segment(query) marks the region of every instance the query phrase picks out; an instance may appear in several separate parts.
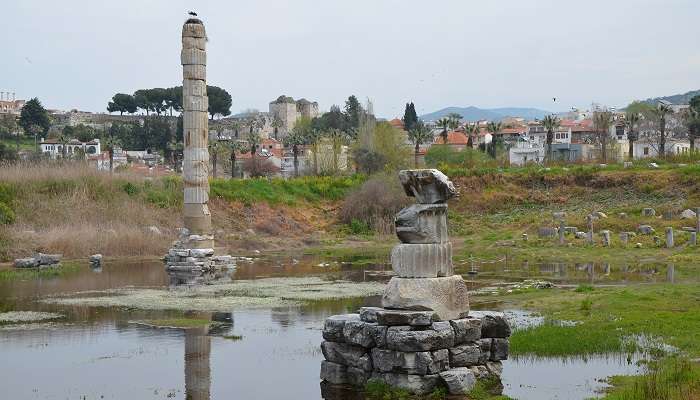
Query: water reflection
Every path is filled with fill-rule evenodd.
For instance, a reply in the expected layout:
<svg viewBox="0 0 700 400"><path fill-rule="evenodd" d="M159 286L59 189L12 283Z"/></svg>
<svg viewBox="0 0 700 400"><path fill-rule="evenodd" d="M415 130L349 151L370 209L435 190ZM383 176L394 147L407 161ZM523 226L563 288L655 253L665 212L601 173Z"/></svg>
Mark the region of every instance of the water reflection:
<svg viewBox="0 0 700 400"><path fill-rule="evenodd" d="M187 329L185 332L185 351L184 355L185 363L185 398L188 400L210 400L211 378L210 356L211 352L211 337L207 335L207 327Z"/></svg>

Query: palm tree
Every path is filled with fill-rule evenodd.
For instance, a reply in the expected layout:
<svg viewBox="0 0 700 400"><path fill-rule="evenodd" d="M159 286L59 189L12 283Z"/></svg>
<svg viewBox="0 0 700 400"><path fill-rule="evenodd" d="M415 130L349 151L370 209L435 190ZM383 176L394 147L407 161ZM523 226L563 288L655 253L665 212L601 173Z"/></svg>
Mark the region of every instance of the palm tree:
<svg viewBox="0 0 700 400"><path fill-rule="evenodd" d="M625 116L625 124L628 129L627 135L628 143L629 141L628 158L633 161L634 155L634 142L638 139L637 132L635 132L635 126L639 123L640 119L640 115L638 112L628 111ZM691 146L692 148L692 141Z"/></svg>
<svg viewBox="0 0 700 400"><path fill-rule="evenodd" d="M217 166L218 156L222 151L224 147L220 141L216 140L209 143L209 153L211 154L212 164L212 174L213 178L217 178Z"/></svg>
<svg viewBox="0 0 700 400"><path fill-rule="evenodd" d="M234 179L235 177L236 157L236 153L241 153L245 151L247 146L241 142L237 140L232 138L232 139L228 141L227 146L230 152L231 170L231 178Z"/></svg>
<svg viewBox="0 0 700 400"><path fill-rule="evenodd" d="M690 150L691 154L694 153L695 147L695 141L700 135L700 110L690 107L684 111L683 116L683 122L686 127L688 131L688 137L690 145Z"/></svg>
<svg viewBox="0 0 700 400"><path fill-rule="evenodd" d="M298 157L299 151L301 146L305 144L305 138L303 134L299 130L293 129L283 140L284 145L287 147L291 147L293 156L294 174L295 177L299 176L298 171Z"/></svg>
<svg viewBox="0 0 700 400"><path fill-rule="evenodd" d="M474 141L473 140L474 137L478 137L479 132L480 134L480 129L478 125L479 124L473 123L475 124L470 124L466 125L465 130L468 136L468 141L467 145L469 148L473 148Z"/></svg>
<svg viewBox="0 0 700 400"><path fill-rule="evenodd" d="M252 168L252 175L255 175L257 172L257 168L255 156L256 156L257 150L261 142L261 138L258 132L254 131L252 125L248 134L247 139L249 150L251 154L252 162L251 160Z"/></svg>
<svg viewBox="0 0 700 400"><path fill-rule="evenodd" d="M552 115L547 115L542 119L542 124L545 129L547 133L546 139L547 149L547 153L544 158L548 160L552 157L552 144L554 137L554 133L556 129L560 126L560 120L556 116Z"/></svg>
<svg viewBox="0 0 700 400"><path fill-rule="evenodd" d="M271 125L273 129L273 132L275 140L278 140L278 134L279 128L283 127L282 126L282 122L280 118L276 115L274 115L271 122Z"/></svg>
<svg viewBox="0 0 700 400"><path fill-rule="evenodd" d="M598 112L595 112L593 118L594 128L598 136L599 141L601 145L601 161L606 164L607 160L607 145L610 134L610 127L613 122L613 114L609 111L602 111Z"/></svg>
<svg viewBox="0 0 700 400"><path fill-rule="evenodd" d="M448 118L442 118L438 120L437 119L436 123L438 127L442 128L442 132L440 134L443 140L443 144L447 144L448 140L448 128L449 128L451 124L451 120Z"/></svg>
<svg viewBox="0 0 700 400"><path fill-rule="evenodd" d="M658 123L659 135L659 154L661 157L665 157L666 131L666 122L668 114L674 113L671 107L663 103L659 103L657 107L653 109L652 114Z"/></svg>
<svg viewBox="0 0 700 400"><path fill-rule="evenodd" d="M496 158L496 144L498 140L497 135L501 131L503 126L501 122L496 122L492 121L487 124L487 131L491 133L492 137L491 146L489 146L490 151L489 152L493 158Z"/></svg>
<svg viewBox="0 0 700 400"><path fill-rule="evenodd" d="M338 164L340 152L341 152L343 143L347 140L348 136L345 132L341 130L336 128L331 128L325 135L330 139L332 148L333 156L333 170L336 174L339 170L339 166Z"/></svg>
<svg viewBox="0 0 700 400"><path fill-rule="evenodd" d="M107 138L106 143L107 147L109 151L110 163L110 173L113 173L114 157L114 149L122 144L121 143L119 139L120 138L115 138L113 134L110 133L110 136Z"/></svg>
<svg viewBox="0 0 700 400"><path fill-rule="evenodd" d="M432 135L431 130L422 123L422 121L417 122L414 127L414 128L408 132L408 137L411 142L415 145L415 150L414 154L415 160L415 167L418 168L419 151L422 144L426 143L432 139Z"/></svg>
<svg viewBox="0 0 700 400"><path fill-rule="evenodd" d="M66 159L67 145L70 141L70 137L64 133L61 133L58 138L58 143L61 144L61 154L63 159Z"/></svg>
<svg viewBox="0 0 700 400"><path fill-rule="evenodd" d="M450 120L449 127L452 130L456 130L459 126L462 118L463 118L461 114L455 113L451 113L446 116Z"/></svg>

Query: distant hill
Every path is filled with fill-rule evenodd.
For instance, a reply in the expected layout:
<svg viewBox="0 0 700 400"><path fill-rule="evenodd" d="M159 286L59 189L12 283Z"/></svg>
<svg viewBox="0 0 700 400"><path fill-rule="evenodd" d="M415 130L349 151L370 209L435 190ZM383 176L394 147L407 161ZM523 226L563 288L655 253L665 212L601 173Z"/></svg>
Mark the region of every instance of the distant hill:
<svg viewBox="0 0 700 400"><path fill-rule="evenodd" d="M690 91L684 94L679 94L661 97L650 98L643 101L650 104L656 104L658 101L663 100L669 101L673 104L689 104L690 100L692 97L700 95L700 90L696 90L694 91Z"/></svg>
<svg viewBox="0 0 700 400"><path fill-rule="evenodd" d="M548 111L532 108L520 108L514 107L487 109L483 109L473 106L468 107L449 107L430 113L419 116L423 121L434 121L444 117L451 113L457 113L463 116L463 118L470 121L483 120L493 120L497 121L507 117L521 117L527 120L542 119L545 115L552 114Z"/></svg>

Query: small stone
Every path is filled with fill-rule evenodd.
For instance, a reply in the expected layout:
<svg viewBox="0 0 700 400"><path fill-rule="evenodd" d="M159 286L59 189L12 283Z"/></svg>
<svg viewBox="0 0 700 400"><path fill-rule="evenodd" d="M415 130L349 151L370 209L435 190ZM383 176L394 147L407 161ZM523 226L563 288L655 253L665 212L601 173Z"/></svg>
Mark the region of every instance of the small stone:
<svg viewBox="0 0 700 400"><path fill-rule="evenodd" d="M214 253L214 249L208 248L204 249L190 249L189 252L191 257L200 258L208 257L213 255Z"/></svg>
<svg viewBox="0 0 700 400"><path fill-rule="evenodd" d="M503 313L497 312L473 311L469 315L477 318L481 318L481 328L482 338L505 338L511 336L511 329Z"/></svg>
<svg viewBox="0 0 700 400"><path fill-rule="evenodd" d="M477 379L482 379L489 378L491 375L490 371L484 366L482 365L476 365L478 366L469 367L469 368L475 375Z"/></svg>
<svg viewBox="0 0 700 400"><path fill-rule="evenodd" d="M411 375L407 374L385 373L374 372L372 375L372 379L377 379L393 387L406 390L410 393L418 395L422 395L429 394L437 388L440 382L440 375L436 374L432 375Z"/></svg>
<svg viewBox="0 0 700 400"><path fill-rule="evenodd" d="M406 352L414 352L427 351L451 348L454 344L454 333L449 322L434 322L430 329L420 330L406 330L401 327L389 327L387 331L386 342L387 348L394 350Z"/></svg>
<svg viewBox="0 0 700 400"><path fill-rule="evenodd" d="M365 322L376 323L377 321L377 312L385 310L383 308L377 307L361 307L359 311L360 320Z"/></svg>
<svg viewBox="0 0 700 400"><path fill-rule="evenodd" d="M654 230L650 225L639 225L638 230L640 234L647 235L651 234L655 231Z"/></svg>
<svg viewBox="0 0 700 400"><path fill-rule="evenodd" d="M102 261L103 257L101 254L94 254L89 257L89 261L92 263L99 263Z"/></svg>
<svg viewBox="0 0 700 400"><path fill-rule="evenodd" d="M659 167L658 163L652 162L648 164L648 167L654 169L658 169Z"/></svg>
<svg viewBox="0 0 700 400"><path fill-rule="evenodd" d="M476 378L473 372L469 368L462 367L458 368L453 368L447 371L442 372L439 374L447 386L449 393L453 395L465 395L473 389L476 383Z"/></svg>
<svg viewBox="0 0 700 400"><path fill-rule="evenodd" d="M565 226L564 229L565 233L568 234L576 234L577 231L578 233L578 228L573 226Z"/></svg>
<svg viewBox="0 0 700 400"><path fill-rule="evenodd" d="M34 258L38 259L40 265L52 265L60 263L62 256L62 254L46 254L40 253Z"/></svg>
<svg viewBox="0 0 700 400"><path fill-rule="evenodd" d="M619 214L618 212L618 218L622 219L626 219L628 218L628 214L624 212L620 212Z"/></svg>
<svg viewBox="0 0 700 400"><path fill-rule="evenodd" d="M606 214L602 212L598 211L593 213L594 216L600 219L603 219L608 218L607 214Z"/></svg>
<svg viewBox="0 0 700 400"><path fill-rule="evenodd" d="M348 366L362 369L366 371L372 371L372 365L370 357L363 347L353 345L345 343L340 343L324 341L321 345L322 352L326 360L336 363Z"/></svg>
<svg viewBox="0 0 700 400"><path fill-rule="evenodd" d="M585 239L587 235L586 232L579 231L575 233L575 238L578 239Z"/></svg>
<svg viewBox="0 0 700 400"><path fill-rule="evenodd" d="M449 349L450 361L450 367L469 367L481 364L482 357L482 353L480 345L476 343L471 343L454 347Z"/></svg>
<svg viewBox="0 0 700 400"><path fill-rule="evenodd" d="M321 363L320 379L329 382L333 384L344 384L348 383L348 370L347 366L323 360Z"/></svg>
<svg viewBox="0 0 700 400"><path fill-rule="evenodd" d="M502 338L494 338L492 342L490 361L499 361L508 359L509 347L509 340Z"/></svg>
<svg viewBox="0 0 700 400"><path fill-rule="evenodd" d="M683 211L682 211L680 215L682 219L693 219L697 218L697 215L693 210L687 209Z"/></svg>
<svg viewBox="0 0 700 400"><path fill-rule="evenodd" d="M337 342L344 342L344 335L343 330L346 322L351 321L359 321L360 319L358 314L346 314L340 315L332 316L326 319L324 323L324 328L322 334L323 338L328 341Z"/></svg>
<svg viewBox="0 0 700 400"><path fill-rule="evenodd" d="M643 247L642 243L637 242L636 244L635 242L635 248L641 248Z"/></svg>
<svg viewBox="0 0 700 400"><path fill-rule="evenodd" d="M552 215L553 220L556 221L562 220L562 219L566 218L566 212L553 212Z"/></svg>
<svg viewBox="0 0 700 400"><path fill-rule="evenodd" d="M642 212L642 216L647 216L647 217L651 216L655 216L656 214L655 210L652 208L643 208Z"/></svg>
<svg viewBox="0 0 700 400"><path fill-rule="evenodd" d="M449 320L455 333L455 343L456 345L469 342L474 342L482 337L481 330L481 320L477 318L463 318L465 319Z"/></svg>
<svg viewBox="0 0 700 400"><path fill-rule="evenodd" d="M379 325L394 326L406 325L413 326L429 326L432 324L434 316L434 312L430 311L416 311L390 310L382 309L376 313L376 320Z"/></svg>
<svg viewBox="0 0 700 400"><path fill-rule="evenodd" d="M453 184L446 175L436 169L417 169L415 170L403 170L399 172L399 179L404 189L407 196L415 197L418 204L431 204L444 203L458 193Z"/></svg>

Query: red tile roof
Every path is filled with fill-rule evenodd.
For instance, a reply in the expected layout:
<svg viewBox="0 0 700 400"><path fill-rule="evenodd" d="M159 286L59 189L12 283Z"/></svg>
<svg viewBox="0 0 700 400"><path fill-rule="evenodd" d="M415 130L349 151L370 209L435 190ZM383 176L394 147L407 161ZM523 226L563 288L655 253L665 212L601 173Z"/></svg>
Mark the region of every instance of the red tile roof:
<svg viewBox="0 0 700 400"><path fill-rule="evenodd" d="M464 133L453 131L448 132L448 137L447 144L452 145L466 145L468 142L468 138ZM444 144L443 139L441 135L437 135L434 140L434 143L439 144Z"/></svg>

